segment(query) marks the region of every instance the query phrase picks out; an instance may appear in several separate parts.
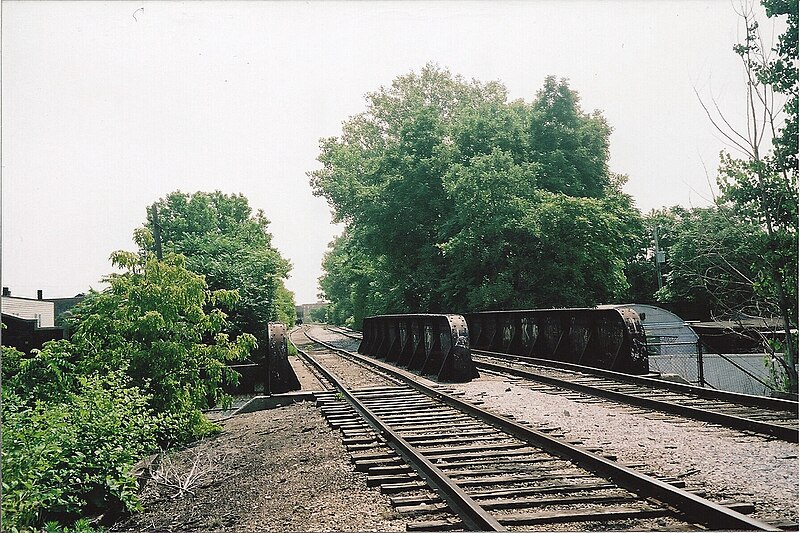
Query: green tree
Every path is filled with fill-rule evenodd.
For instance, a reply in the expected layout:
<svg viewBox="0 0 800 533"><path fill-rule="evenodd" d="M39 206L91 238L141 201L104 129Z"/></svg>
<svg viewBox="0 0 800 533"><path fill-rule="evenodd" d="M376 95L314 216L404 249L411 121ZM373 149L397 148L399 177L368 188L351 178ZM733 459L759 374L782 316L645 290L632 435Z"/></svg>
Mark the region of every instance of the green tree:
<svg viewBox="0 0 800 533"><path fill-rule="evenodd" d="M386 279L386 270L382 268L380 257L374 258L362 249L358 240L352 236L353 229L349 228L330 244L330 248L323 258L323 275L319 281L322 292L330 302L326 307L326 316L329 323L360 329L363 317L387 313L401 305L396 294L392 294L390 281Z"/></svg>
<svg viewBox="0 0 800 533"><path fill-rule="evenodd" d="M558 192L577 197L602 197L610 183L610 176L607 164L609 153L609 137L611 129L598 111L588 115L580 111L578 94L569 88L565 80L558 82L551 76L545 79L544 86L538 93L533 103L529 128L530 146L534 159L540 163L542 170L539 186L552 192Z"/></svg>
<svg viewBox="0 0 800 533"><path fill-rule="evenodd" d="M413 73L397 78L391 86L367 95L367 110L346 122L341 137L322 140L320 159L323 168L310 174L314 192L327 198L333 210L335 221L344 222L353 229L348 240L357 239L360 250L383 270L365 284L364 291L384 296L395 311L437 311L443 307L437 293L439 277L446 267L440 248L442 226L455 208L442 187L442 177L456 153L453 146L453 126L459 116L472 113L473 108L483 102L505 102L505 88L495 83L466 82L459 77L430 65L417 74Z"/></svg>
<svg viewBox="0 0 800 533"><path fill-rule="evenodd" d="M255 339L249 334L241 334L233 342L225 332L226 316L216 305L221 304L233 305L238 295L235 291L209 290L203 277L186 269L185 258L169 252L162 261L149 254L143 256L129 252L117 252L112 255L113 264L124 271L106 277L109 288L101 292L91 292L73 312L73 333L70 343L74 349L73 360L81 374L122 370L132 379L132 383L152 397L151 406L156 412L168 414L173 417L174 433L163 436L162 441L183 442L210 430L200 409L226 400L220 386L236 381L238 375L227 366L226 362L244 359L255 346Z"/></svg>
<svg viewBox="0 0 800 533"><path fill-rule="evenodd" d="M276 309L277 321L284 323L289 327L295 324L297 316L294 293L286 288L282 281L277 288L275 308Z"/></svg>
<svg viewBox="0 0 800 533"><path fill-rule="evenodd" d="M786 118L783 125L773 138L775 169L781 172L797 174L798 166L797 152L798 130L798 6L797 0L761 0L768 17L786 16L786 29L773 48L775 55L767 58L757 72L759 80L762 84L770 86L779 93L787 97L783 109Z"/></svg>
<svg viewBox="0 0 800 533"><path fill-rule="evenodd" d="M308 314L308 321L311 322L327 323L331 323L328 317L328 306L323 306L316 309L312 309Z"/></svg>
<svg viewBox="0 0 800 533"><path fill-rule="evenodd" d="M737 215L743 222L763 229L762 257L756 266L755 282L783 322L786 342L784 347L791 391L797 392L797 347L792 332L797 323L797 250L798 246L797 133L797 1L765 0L768 16L787 15L787 28L774 47L765 48L753 7L744 5L740 14L745 30L745 42L734 45L734 51L741 59L745 75L746 128L737 129L719 112L713 114L704 106L712 123L738 153L737 157L722 151L718 179L722 201L735 208Z"/></svg>
<svg viewBox="0 0 800 533"><path fill-rule="evenodd" d="M580 109L578 96L565 81L549 77L530 105L522 101L508 102L505 88L499 83L468 82L430 64L420 72L398 77L391 86L367 95L367 110L344 123L342 136L321 140L320 169L309 174L315 194L326 197L333 210L334 220L348 225L343 237L335 242L324 263L323 294L331 302L330 317L359 323L361 317L378 312L450 312L501 306L587 305L621 298L627 288L623 270L626 257L633 253L627 243L628 233L639 233L640 217L620 188L623 182L608 171L608 126L599 113L587 114Z"/></svg>
<svg viewBox="0 0 800 533"><path fill-rule="evenodd" d="M665 284L657 293L658 300L665 303L688 303L708 308L715 317L733 321L749 317L778 317L781 311L774 296L774 287L763 279L764 258L770 255L770 238L763 226L743 218L735 205L723 203L711 207L687 209L678 206L649 215L648 222L659 224L662 248L666 251ZM775 362L783 371L775 380L777 385L788 388L791 369L781 357L781 349L773 342L780 332L774 330L771 335L762 335L763 327L749 331L754 338L759 334L771 368ZM792 253L787 245L786 254Z"/></svg>
<svg viewBox="0 0 800 533"><path fill-rule="evenodd" d="M707 208L689 208L675 207L663 211L657 216L661 230L661 244L667 255L666 283L658 294L659 301L668 302L681 301L695 303L710 302L716 316L734 318L741 313L757 315L763 311L754 269L760 259L760 246L762 230L758 226L742 223L732 208L724 206L714 206Z"/></svg>
<svg viewBox="0 0 800 533"><path fill-rule="evenodd" d="M454 224L460 230L441 246L447 258L453 258L444 281L446 294L454 306L471 309L574 306L591 306L602 302L619 301L629 288L624 275L625 258L632 253L628 235L640 233L640 218L627 195L608 191L604 198L575 197L538 188L538 177L543 169L536 163L514 164L512 155L495 149L490 155L473 157L469 166L455 165L445 179L445 186L456 204L470 207L455 213Z"/></svg>
<svg viewBox="0 0 800 533"><path fill-rule="evenodd" d="M292 267L272 245L272 237L268 230L269 222L262 211L253 212L243 195L227 195L217 191L212 193L200 192L190 194L174 192L155 203L162 249L184 255L188 269L203 275L211 290L238 290L239 298L233 302L219 302L228 316L228 331L233 337L248 332L256 337L259 346L257 353L263 355L268 342L267 322L279 320L289 325L295 322L294 295L284 287L284 281ZM149 212L146 227L154 233L152 208ZM147 244L147 250L155 252L155 241Z"/></svg>

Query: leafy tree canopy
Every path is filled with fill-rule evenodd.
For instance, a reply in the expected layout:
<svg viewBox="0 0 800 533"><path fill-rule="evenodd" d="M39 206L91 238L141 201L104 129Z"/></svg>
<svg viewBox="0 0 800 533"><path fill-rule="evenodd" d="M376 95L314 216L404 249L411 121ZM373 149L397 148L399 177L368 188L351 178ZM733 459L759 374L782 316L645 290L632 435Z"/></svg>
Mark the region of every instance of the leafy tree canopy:
<svg viewBox="0 0 800 533"><path fill-rule="evenodd" d="M225 313L216 305L233 305L238 297L237 291L209 290L203 277L186 269L184 257L169 252L160 262L150 253L144 257L130 252L116 252L112 257L113 263L125 271L106 277L111 287L101 292L94 291L72 312L73 334L70 341L80 373L121 369L132 379L134 384L152 395L152 407L158 412L176 413L187 418L185 427L192 428L202 420L199 410L224 400L219 387L225 382L234 382L237 376L225 362L244 359L255 346L253 335L242 334L233 342L224 331L227 325ZM175 441L183 441L187 437L179 436Z"/></svg>
<svg viewBox="0 0 800 533"><path fill-rule="evenodd" d="M744 314L756 316L777 316L779 311L764 282L765 273L762 268L764 254L768 252L767 235L759 225L742 221L733 208L722 206L687 209L678 206L652 213L648 218L648 222L658 225L661 247L666 251L665 284L657 296L662 302L708 302L718 318L737 318Z"/></svg>
<svg viewBox="0 0 800 533"><path fill-rule="evenodd" d="M348 227L345 232L331 243L330 248L323 259L323 275L320 279L320 288L330 302L326 307L327 319L332 323L345 325L349 327L359 328L364 317L388 312L401 303L387 276L387 271L381 263L381 258L370 257L361 246L359 240L353 236L354 229Z"/></svg>
<svg viewBox="0 0 800 533"><path fill-rule="evenodd" d="M158 221L158 227L164 250L185 255L188 269L203 275L210 289L238 290L239 297L235 303L221 302L230 322L229 332L234 335L249 333L255 335L261 350L267 345L267 322L279 320L289 325L295 323L294 295L284 287L284 281L292 266L272 245L272 237L268 230L269 222L262 211L253 212L243 195L227 195L217 191L212 193L200 192L190 194L174 192L155 203ZM154 234L152 209L148 214L146 227ZM155 242L151 240L146 243L146 250L155 251Z"/></svg>
<svg viewBox="0 0 800 533"><path fill-rule="evenodd" d="M320 169L309 174L314 193L326 197L336 220L348 225L344 236L334 242L325 262L321 288L331 304L329 315L357 326L364 315L388 311L462 311L492 307L589 305L621 298L629 287L624 274L625 259L633 253L627 243L629 234L640 232L641 220L629 197L619 191L624 179L610 173L607 165L610 128L598 111L588 115L580 109L578 96L564 80L548 77L532 102L508 101L505 87L496 82L467 81L431 64L419 72L398 77L391 86L367 95L367 110L344 123L341 136L321 140Z"/></svg>

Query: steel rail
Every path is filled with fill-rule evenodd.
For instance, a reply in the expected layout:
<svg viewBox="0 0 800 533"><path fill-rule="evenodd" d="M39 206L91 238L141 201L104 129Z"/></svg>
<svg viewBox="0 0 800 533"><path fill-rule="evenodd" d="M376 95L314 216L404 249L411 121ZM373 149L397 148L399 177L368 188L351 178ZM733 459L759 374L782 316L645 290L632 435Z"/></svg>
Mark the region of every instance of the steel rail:
<svg viewBox="0 0 800 533"><path fill-rule="evenodd" d="M614 481L624 488L646 497L652 497L686 515L689 519L716 530L743 530L780 531L780 529L674 486L595 454L554 438L544 433L531 429L505 417L491 413L448 394L420 383L417 377L380 361L334 347L329 344L313 338L304 330L307 338L331 350L366 363L403 380L410 386L426 395L473 416L513 436L563 458L575 462L580 466Z"/></svg>
<svg viewBox="0 0 800 533"><path fill-rule="evenodd" d="M308 354L295 345L297 351L321 372L329 381L386 441L388 445L412 467L459 517L471 531L505 531L508 530L469 496L443 472L430 461L417 452L415 448L386 424L361 401L353 395L343 383ZM309 339L324 345L329 349L338 350L322 342L312 339L304 329L304 332Z"/></svg>
<svg viewBox="0 0 800 533"><path fill-rule="evenodd" d="M354 330L350 330L342 327L336 326L328 326L327 329L335 333L340 334L355 340L363 340L363 334Z"/></svg>
<svg viewBox="0 0 800 533"><path fill-rule="evenodd" d="M499 352L471 349L473 354L483 354L493 357L515 360L538 365L596 375L631 384L650 386L694 395L708 399L733 402L737 404L797 414L799 405L797 401L759 396L706 388L692 385L661 380L649 377L639 376L565 362L548 360L537 358Z"/></svg>
<svg viewBox="0 0 800 533"><path fill-rule="evenodd" d="M558 387L572 390L597 397L601 397L622 403L669 413L701 421L718 424L730 428L750 431L774 437L785 441L797 443L800 439L797 428L781 425L713 411L616 391L538 374L532 372L495 363L474 360L476 366L485 370L512 375Z"/></svg>
<svg viewBox="0 0 800 533"><path fill-rule="evenodd" d="M629 384L650 386L681 393L690 394L706 399L732 402L740 405L792 413L796 415L800 413L800 401L754 395L701 387L694 385L662 380L657 378L627 374L614 371L565 362L512 354L473 349L471 353L520 361L537 365L590 374L600 377L604 377ZM352 331L337 328L330 330L355 340L362 339Z"/></svg>

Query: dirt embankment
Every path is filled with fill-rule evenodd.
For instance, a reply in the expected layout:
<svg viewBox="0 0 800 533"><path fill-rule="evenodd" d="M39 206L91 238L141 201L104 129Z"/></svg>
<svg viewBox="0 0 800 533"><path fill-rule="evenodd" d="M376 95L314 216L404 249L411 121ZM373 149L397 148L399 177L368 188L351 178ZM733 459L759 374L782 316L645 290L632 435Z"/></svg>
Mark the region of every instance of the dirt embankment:
<svg viewBox="0 0 800 533"><path fill-rule="evenodd" d="M144 484L141 496L145 510L116 525L112 531L231 531L244 532L267 531L403 531L406 523L394 513L387 499L377 490L366 486L363 474L354 472L338 434L331 431L313 404L305 402L275 409L240 415L222 422L223 433L172 455L151 467L151 475Z"/></svg>

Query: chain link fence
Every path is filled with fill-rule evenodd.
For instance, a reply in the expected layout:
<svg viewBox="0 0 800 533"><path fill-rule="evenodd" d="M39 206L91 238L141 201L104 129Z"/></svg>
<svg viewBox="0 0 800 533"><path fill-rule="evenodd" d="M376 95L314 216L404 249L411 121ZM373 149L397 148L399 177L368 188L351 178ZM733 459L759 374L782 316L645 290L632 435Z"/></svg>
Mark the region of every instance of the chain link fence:
<svg viewBox="0 0 800 533"><path fill-rule="evenodd" d="M762 396L771 396L776 389L774 376L777 369L766 363L770 360L764 353L736 354L726 354L711 352L700 342L681 342L660 336L655 342L648 342L649 364L650 371L679 376L689 383L700 386L729 391Z"/></svg>
<svg viewBox="0 0 800 533"><path fill-rule="evenodd" d="M676 376L689 383L700 386L754 395L771 396L781 388L777 384L785 378L783 369L778 360L781 354L751 353L740 353L749 350L758 351L758 342L752 343L733 342L727 336L723 339L720 331L735 333L739 331L742 322L688 323L679 316L666 309L646 304L620 304L631 309L639 314L647 341L648 364L650 371ZM695 326L701 326L713 333L702 336ZM735 340L755 340L752 334ZM753 326L761 328L767 324L759 322Z"/></svg>

